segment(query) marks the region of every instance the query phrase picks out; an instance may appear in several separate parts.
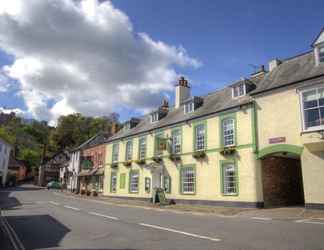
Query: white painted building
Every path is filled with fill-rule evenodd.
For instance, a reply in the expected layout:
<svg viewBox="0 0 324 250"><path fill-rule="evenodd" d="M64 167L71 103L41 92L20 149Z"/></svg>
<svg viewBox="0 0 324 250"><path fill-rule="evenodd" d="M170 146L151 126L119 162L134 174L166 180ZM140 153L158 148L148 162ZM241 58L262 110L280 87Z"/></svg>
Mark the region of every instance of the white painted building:
<svg viewBox="0 0 324 250"><path fill-rule="evenodd" d="M4 186L5 186L7 180L8 168L9 161L11 148L11 145L6 142L0 138L0 177L1 185Z"/></svg>
<svg viewBox="0 0 324 250"><path fill-rule="evenodd" d="M77 150L70 153L70 160L68 166L60 169L60 177L61 183L66 185L67 190L71 191L72 192L78 190L78 174L80 171L80 150Z"/></svg>

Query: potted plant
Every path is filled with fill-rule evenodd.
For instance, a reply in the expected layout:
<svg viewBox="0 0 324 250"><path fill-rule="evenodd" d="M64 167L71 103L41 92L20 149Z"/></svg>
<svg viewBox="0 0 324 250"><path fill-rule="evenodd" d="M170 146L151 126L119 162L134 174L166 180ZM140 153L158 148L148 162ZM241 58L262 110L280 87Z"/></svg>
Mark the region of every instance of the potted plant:
<svg viewBox="0 0 324 250"><path fill-rule="evenodd" d="M117 168L118 167L118 163L116 162L115 162L111 164L111 168Z"/></svg>
<svg viewBox="0 0 324 250"><path fill-rule="evenodd" d="M162 161L162 157L160 156L154 156L152 159L154 162L159 163Z"/></svg>
<svg viewBox="0 0 324 250"><path fill-rule="evenodd" d="M196 151L193 153L193 157L196 159L199 159L207 157L206 156L206 152L204 151Z"/></svg>
<svg viewBox="0 0 324 250"><path fill-rule="evenodd" d="M135 161L137 164L142 165L146 163L145 159L139 159Z"/></svg>

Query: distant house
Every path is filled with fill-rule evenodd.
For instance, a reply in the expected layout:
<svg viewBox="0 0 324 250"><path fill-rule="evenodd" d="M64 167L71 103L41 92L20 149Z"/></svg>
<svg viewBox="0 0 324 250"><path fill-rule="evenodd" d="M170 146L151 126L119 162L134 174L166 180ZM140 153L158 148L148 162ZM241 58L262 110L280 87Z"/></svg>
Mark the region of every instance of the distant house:
<svg viewBox="0 0 324 250"><path fill-rule="evenodd" d="M70 158L69 152L65 151L60 151L53 156L40 166L38 176L38 183L40 186L44 186L51 181L59 181L60 173L60 169L67 166L69 162Z"/></svg>
<svg viewBox="0 0 324 250"><path fill-rule="evenodd" d="M2 139L0 137L0 184L3 186L5 186L7 180L8 168L9 158L11 149L11 145L6 142Z"/></svg>
<svg viewBox="0 0 324 250"><path fill-rule="evenodd" d="M26 178L27 174L27 169L26 165L23 161L15 159L13 155L11 154L8 167L10 173L16 176L16 181L22 181Z"/></svg>

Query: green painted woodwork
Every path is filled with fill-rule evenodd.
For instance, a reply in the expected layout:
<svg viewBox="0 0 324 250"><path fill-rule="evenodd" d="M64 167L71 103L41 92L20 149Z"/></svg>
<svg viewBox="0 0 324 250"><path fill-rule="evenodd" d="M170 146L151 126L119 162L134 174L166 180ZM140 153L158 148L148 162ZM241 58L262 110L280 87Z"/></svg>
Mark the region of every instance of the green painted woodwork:
<svg viewBox="0 0 324 250"><path fill-rule="evenodd" d="M120 189L125 189L126 185L126 173L121 173L120 176Z"/></svg>
<svg viewBox="0 0 324 250"><path fill-rule="evenodd" d="M220 189L223 196L238 196L239 194L239 179L238 166L237 162L235 158L231 158L233 159L224 160L220 160L219 167L220 165L220 179L221 177L220 184ZM235 169L236 185L236 191L238 191L234 194L225 194L224 191L224 165L229 163L234 164Z"/></svg>
<svg viewBox="0 0 324 250"><path fill-rule="evenodd" d="M223 122L228 119L233 119L234 121L234 146L238 145L237 144L237 124L236 113L227 113L229 114L224 114L219 117L219 122L220 140L220 147L223 148L224 148L224 135L223 126Z"/></svg>
<svg viewBox="0 0 324 250"><path fill-rule="evenodd" d="M289 153L300 156L303 150L303 147L294 145L286 144L276 144L278 145L267 146L269 147L264 148L258 152L258 159L264 158L266 156L278 153L285 153L283 152Z"/></svg>

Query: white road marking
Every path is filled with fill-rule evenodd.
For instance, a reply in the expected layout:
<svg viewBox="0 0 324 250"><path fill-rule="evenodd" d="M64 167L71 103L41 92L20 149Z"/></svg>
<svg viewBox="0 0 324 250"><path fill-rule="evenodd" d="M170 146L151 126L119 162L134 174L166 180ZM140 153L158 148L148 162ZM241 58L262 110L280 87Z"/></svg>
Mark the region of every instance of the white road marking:
<svg viewBox="0 0 324 250"><path fill-rule="evenodd" d="M97 216L106 218L114 220L119 220L119 218L115 217L102 214L94 212L88 212L89 214Z"/></svg>
<svg viewBox="0 0 324 250"><path fill-rule="evenodd" d="M309 219L300 219L302 220L297 220L294 222L299 223L303 223L307 221L309 221Z"/></svg>
<svg viewBox="0 0 324 250"><path fill-rule="evenodd" d="M54 205L59 206L61 204L53 201L50 201L48 202Z"/></svg>
<svg viewBox="0 0 324 250"><path fill-rule="evenodd" d="M268 221L272 220L272 218L264 217L251 217L251 219L257 220Z"/></svg>
<svg viewBox="0 0 324 250"><path fill-rule="evenodd" d="M20 239L13 228L12 227L9 223L6 218L3 218L3 225L5 226L7 233L8 234L11 241L15 249L16 250L25 250L25 248Z"/></svg>
<svg viewBox="0 0 324 250"><path fill-rule="evenodd" d="M214 238L206 236L199 235L182 231L177 230L175 229L163 227L158 226L149 224L141 223L139 223L139 225L156 229L167 231L184 235L189 236L196 238L204 239L214 241L220 241L222 240L218 238Z"/></svg>
<svg viewBox="0 0 324 250"><path fill-rule="evenodd" d="M80 211L81 209L78 208L65 205L63 206L66 208L71 209L76 211Z"/></svg>

